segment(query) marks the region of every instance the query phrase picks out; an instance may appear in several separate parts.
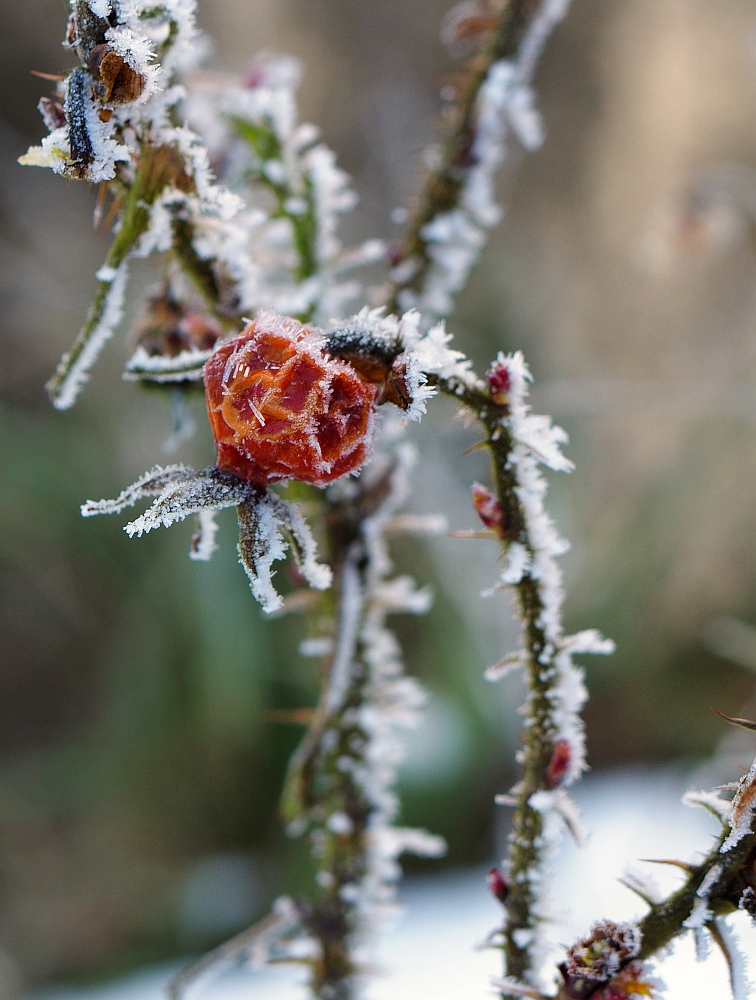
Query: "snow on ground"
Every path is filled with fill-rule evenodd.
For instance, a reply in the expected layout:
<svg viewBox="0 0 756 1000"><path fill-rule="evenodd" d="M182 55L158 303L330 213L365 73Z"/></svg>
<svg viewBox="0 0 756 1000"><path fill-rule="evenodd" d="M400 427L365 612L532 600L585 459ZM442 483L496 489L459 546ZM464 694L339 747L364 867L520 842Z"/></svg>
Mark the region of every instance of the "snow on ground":
<svg viewBox="0 0 756 1000"><path fill-rule="evenodd" d="M565 945L600 917L623 920L643 911L643 903L616 880L628 867L653 877L665 893L673 889L681 877L674 869L639 863L638 858L691 858L710 847L715 822L702 811L682 806L679 798L689 783L683 772L671 770L613 772L587 777L575 794L592 834L585 849L565 843L560 854L553 896L558 917L553 937ZM407 880L401 893L406 911L404 918L382 942L376 960L376 975L365 1000L470 1000L494 996L489 979L500 972L498 952L476 949L499 919L501 909L485 888L485 868ZM725 1000L729 995L725 963L715 949L704 964L696 964L692 940L684 939L658 971L667 985L666 1000ZM261 972L233 971L196 986L188 1000L304 1000L303 972L279 969ZM54 988L38 992L27 1000L160 1000L162 988L176 965L147 970L105 986L86 988ZM747 955L756 957L756 931L745 914L739 913L729 919ZM756 961L752 960L751 978L756 977Z"/></svg>

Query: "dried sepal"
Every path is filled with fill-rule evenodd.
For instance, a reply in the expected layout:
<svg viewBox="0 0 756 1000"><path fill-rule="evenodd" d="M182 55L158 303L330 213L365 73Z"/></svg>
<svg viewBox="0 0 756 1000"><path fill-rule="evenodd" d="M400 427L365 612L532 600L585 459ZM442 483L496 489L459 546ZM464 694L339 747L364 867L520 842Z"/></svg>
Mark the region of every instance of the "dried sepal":
<svg viewBox="0 0 756 1000"><path fill-rule="evenodd" d="M141 535L161 526L166 527L189 516L208 510L213 511L237 505L245 501L251 494L249 485L223 470L211 467L200 472L188 470L188 474L167 484L144 514L124 527L129 537Z"/></svg>
<svg viewBox="0 0 756 1000"><path fill-rule="evenodd" d="M164 467L156 466L123 491L113 500L88 501L80 507L82 516L86 517L102 514L117 514L127 508L135 505L141 499L162 493L170 484L181 481L195 474L192 470L180 464Z"/></svg>
<svg viewBox="0 0 756 1000"><path fill-rule="evenodd" d="M242 502L237 509L240 532L238 550L240 561L249 579L253 594L267 613L275 612L283 606L283 600L272 584L273 564L285 558L289 542L306 580L316 589L327 589L332 581L330 568L318 563L316 557L316 545L308 525L297 508L270 490ZM283 535L284 530L288 535L288 541Z"/></svg>
<svg viewBox="0 0 756 1000"><path fill-rule="evenodd" d="M182 465L175 465L164 468L156 467L112 500L89 501L81 507L83 516L117 513L145 498L157 497L143 515L126 525L125 530L129 536L139 536L161 526L166 526L192 515L197 515L198 527L192 539L190 557L196 560L208 560L215 549L216 526L213 515L219 509L237 506L240 528L239 554L241 562L249 578L254 595L268 612L279 609L283 602L272 586L272 564L285 557L289 545L306 581L316 589L327 589L331 582L331 569L317 562L317 547L309 527L297 506L271 491L263 491L227 471L213 467L197 472Z"/></svg>
<svg viewBox="0 0 756 1000"><path fill-rule="evenodd" d="M215 510L203 510L196 515L197 521L197 527L192 537L189 556L194 561L209 561L212 555L218 547L215 539L218 530L218 526L215 520Z"/></svg>

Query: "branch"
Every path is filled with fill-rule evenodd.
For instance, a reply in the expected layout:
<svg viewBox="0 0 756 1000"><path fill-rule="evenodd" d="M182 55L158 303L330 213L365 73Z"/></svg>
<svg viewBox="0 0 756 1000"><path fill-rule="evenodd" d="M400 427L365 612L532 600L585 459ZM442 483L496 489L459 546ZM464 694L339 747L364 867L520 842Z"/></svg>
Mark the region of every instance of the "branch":
<svg viewBox="0 0 756 1000"><path fill-rule="evenodd" d="M441 148L439 165L429 173L393 268L392 281L386 296L389 312L400 312L413 307L442 316L451 311L453 296L463 288L470 269L486 239L484 231L497 223L500 214L492 199L492 178L504 155L503 142L509 126L527 149L537 148L543 138L529 85L540 53L553 25L565 15L569 0L509 0L504 5L486 49L473 59L450 110L451 122ZM454 245L458 252L453 266L445 265L442 259L444 245ZM433 270L445 272L434 277ZM461 209L462 217L453 215Z"/></svg>

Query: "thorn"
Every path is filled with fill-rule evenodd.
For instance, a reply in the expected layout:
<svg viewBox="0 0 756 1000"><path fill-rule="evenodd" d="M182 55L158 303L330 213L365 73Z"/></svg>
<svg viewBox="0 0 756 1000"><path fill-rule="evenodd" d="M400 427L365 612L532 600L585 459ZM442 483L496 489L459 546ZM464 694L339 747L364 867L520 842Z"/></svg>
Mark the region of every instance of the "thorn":
<svg viewBox="0 0 756 1000"><path fill-rule="evenodd" d="M263 721L271 723L284 724L288 724L309 725L315 714L315 710L311 708L302 708L298 709L272 709L266 710L263 714Z"/></svg>
<svg viewBox="0 0 756 1000"><path fill-rule="evenodd" d="M93 215L93 226L96 231L98 229L101 221L107 193L107 184L101 183L98 189L97 199Z"/></svg>
<svg viewBox="0 0 756 1000"><path fill-rule="evenodd" d="M450 531L447 536L462 539L472 539L499 540L493 531L487 530L458 530L454 531Z"/></svg>
<svg viewBox="0 0 756 1000"><path fill-rule="evenodd" d="M30 74L36 77L43 79L59 82L65 79L65 74L54 74L42 72L43 71L29 70Z"/></svg>
<svg viewBox="0 0 756 1000"><path fill-rule="evenodd" d="M722 712L713 706L710 706L712 710L723 719L733 725L750 731L756 731L756 722L741 718L732 717Z"/></svg>
<svg viewBox="0 0 756 1000"><path fill-rule="evenodd" d="M694 866L682 861L671 859L656 859L642 858L638 861L645 863L660 864L675 866L691 874L695 871Z"/></svg>
<svg viewBox="0 0 756 1000"><path fill-rule="evenodd" d="M463 452L461 457L464 457L470 454L488 447L489 442L485 438L469 447Z"/></svg>
<svg viewBox="0 0 756 1000"><path fill-rule="evenodd" d="M617 880L621 884L637 895L650 907L654 907L658 901L654 899L642 890L640 886L636 885L629 879L621 877Z"/></svg>

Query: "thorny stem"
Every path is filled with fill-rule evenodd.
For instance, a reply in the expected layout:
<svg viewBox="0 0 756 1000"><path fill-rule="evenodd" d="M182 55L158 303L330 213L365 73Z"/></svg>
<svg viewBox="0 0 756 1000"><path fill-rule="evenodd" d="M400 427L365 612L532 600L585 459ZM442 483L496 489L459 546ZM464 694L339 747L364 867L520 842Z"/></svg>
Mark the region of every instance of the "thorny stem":
<svg viewBox="0 0 756 1000"><path fill-rule="evenodd" d="M371 564L363 535L365 523L385 498L389 484L388 477L346 499L331 503L326 518L335 586L329 596L337 612L335 644L323 671L321 698L310 728L291 761L282 803L283 816L296 833L308 833L320 872L320 891L313 905L300 903L303 922L318 945L318 953L311 963L311 987L313 996L325 1000L351 1000L357 994L359 973L352 952L359 929L358 901L348 895L367 875L369 826L374 809L353 771L339 766L344 759L360 757L370 738L358 722L358 710L365 701L365 688L371 678L361 655L361 632ZM335 815L349 818L343 828L332 829L326 820Z"/></svg>
<svg viewBox="0 0 756 1000"><path fill-rule="evenodd" d="M518 787L509 852L509 894L507 898L507 920L503 930L507 976L522 980L531 969L528 951L518 946L515 940L517 930L536 930L533 910L536 899L528 874L540 865L542 850L539 844L543 821L541 814L530 805L531 795L548 788L547 775L555 738L550 695L558 679L557 672L552 669L551 656L545 663L540 660L546 644L544 633L538 622L543 609L537 583L527 571L516 586L527 659L527 674L529 697L527 702L526 733L522 757L523 773ZM507 407L494 403L487 392L454 379L445 379L429 376L428 381L472 411L485 430L487 445L491 455L496 493L504 512L505 536L501 543L506 549L513 542L520 542L533 555L532 543L527 533L525 515L517 493L517 483L510 459L513 441L502 420L508 413Z"/></svg>
<svg viewBox="0 0 756 1000"><path fill-rule="evenodd" d="M636 958L644 961L663 951L673 940L689 930L685 925L698 900L697 893L708 874L717 867L720 872L706 892L706 903L713 919L730 914L736 910L744 889L753 884L756 864L756 832L749 833L734 847L722 855L721 848L726 836L726 830L699 865L691 865L686 880L680 888L660 902L652 905L646 915L637 925L641 935L640 950ZM601 997L604 984L597 987L585 1000ZM569 1000L570 995L562 985L558 1000ZM632 957L624 961L625 965L632 961Z"/></svg>
<svg viewBox="0 0 756 1000"><path fill-rule="evenodd" d="M487 48L473 60L456 101L453 118L442 148L440 165L429 173L417 206L410 220L397 265L412 261L417 263L409 274L395 280L387 291L388 312L401 312L400 294L405 289L420 290L432 263L423 230L435 217L456 207L468 170L472 166L471 151L475 136L477 101L480 90L492 65L499 60L515 56L534 18L540 10L543 0L508 0L499 17L499 24Z"/></svg>
<svg viewBox="0 0 756 1000"><path fill-rule="evenodd" d="M151 217L150 208L164 188L183 174L183 166L178 153L169 146L153 147L146 143L142 148L134 180L127 191L119 228L106 258L105 267L114 276L99 280L97 290L86 321L71 348L62 358L55 373L45 386L54 405L58 405L67 380L104 318L115 275L150 225Z"/></svg>

